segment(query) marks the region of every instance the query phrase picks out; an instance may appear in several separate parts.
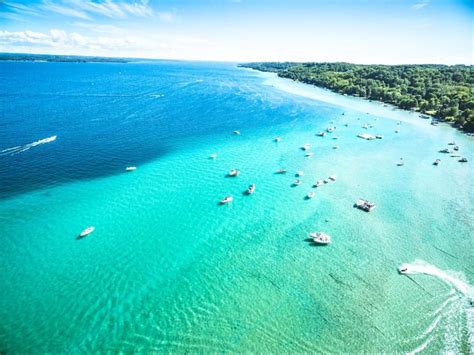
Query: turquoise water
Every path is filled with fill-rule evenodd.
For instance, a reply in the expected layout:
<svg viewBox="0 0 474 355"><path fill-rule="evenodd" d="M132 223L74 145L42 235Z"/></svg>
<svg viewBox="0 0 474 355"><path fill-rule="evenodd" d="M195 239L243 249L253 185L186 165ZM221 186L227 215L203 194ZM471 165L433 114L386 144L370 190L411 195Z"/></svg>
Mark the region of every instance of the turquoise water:
<svg viewBox="0 0 474 355"><path fill-rule="evenodd" d="M447 126L434 127L415 114L343 96L230 65L162 62L123 64L3 63L1 105L4 119L1 150L57 135L56 141L39 145L17 154L3 156L0 210L1 260L0 317L0 352L133 351L197 352L409 352L414 351L467 353L473 349L473 309L469 304L474 280L473 251L473 178L474 140ZM332 236L332 245L318 248L307 241L309 231L322 230ZM454 139L460 147L460 154L470 160L466 165L438 151ZM368 214L351 207L359 196L376 202L377 208ZM366 141L356 137L366 122L375 125L366 131L385 136L382 140ZM314 135L332 124L336 126L338 140ZM313 190L314 181L336 174L336 181ZM77 241L76 235L89 225L97 227L92 235ZM399 275L396 267L409 262L410 276ZM301 186L291 187L298 169L304 172ZM313 157L308 158L300 148L305 143L312 144ZM231 205L219 206L218 201L229 194L235 198ZM250 183L256 183L256 192L249 197L243 194ZM238 178L225 178L231 168L242 170ZM123 172L127 165L138 165L134 173ZM287 175L274 175L281 166L289 170ZM314 200L304 200L310 190L317 192ZM443 160L438 167L431 165L437 157ZM406 165L396 166L402 156ZM218 159L208 159L216 151ZM230 134L238 128L240 136Z"/></svg>

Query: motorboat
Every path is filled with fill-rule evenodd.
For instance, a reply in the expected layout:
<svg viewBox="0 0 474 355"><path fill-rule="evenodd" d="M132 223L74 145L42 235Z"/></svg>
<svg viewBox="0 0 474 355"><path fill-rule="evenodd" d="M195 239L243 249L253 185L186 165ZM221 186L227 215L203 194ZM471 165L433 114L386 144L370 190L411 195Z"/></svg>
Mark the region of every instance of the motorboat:
<svg viewBox="0 0 474 355"><path fill-rule="evenodd" d="M381 135L375 135L375 138L378 139L383 139L383 136Z"/></svg>
<svg viewBox="0 0 474 355"><path fill-rule="evenodd" d="M464 157L460 159L459 162L468 162L468 159Z"/></svg>
<svg viewBox="0 0 474 355"><path fill-rule="evenodd" d="M322 137L323 137L327 134L326 133L321 131L315 135Z"/></svg>
<svg viewBox="0 0 474 355"><path fill-rule="evenodd" d="M408 273L409 269L406 265L402 265L398 268L398 272L401 274L405 274Z"/></svg>
<svg viewBox="0 0 474 355"><path fill-rule="evenodd" d="M309 152L304 155L307 157L311 157L315 154L313 152Z"/></svg>
<svg viewBox="0 0 474 355"><path fill-rule="evenodd" d="M280 142L281 140L281 138L279 137L277 137L273 140L276 142Z"/></svg>
<svg viewBox="0 0 474 355"><path fill-rule="evenodd" d="M459 151L459 146L455 145L457 146L454 146L454 149L453 147L454 151Z"/></svg>
<svg viewBox="0 0 474 355"><path fill-rule="evenodd" d="M339 149L339 145L336 145L331 148L333 149Z"/></svg>
<svg viewBox="0 0 474 355"><path fill-rule="evenodd" d="M311 146L311 144L307 144L309 143L305 144L300 148L303 150L308 150Z"/></svg>
<svg viewBox="0 0 474 355"><path fill-rule="evenodd" d="M336 127L329 127L325 130L329 133L330 133L334 132L335 128Z"/></svg>
<svg viewBox="0 0 474 355"><path fill-rule="evenodd" d="M95 227L93 226L91 226L82 231L79 235L80 238L82 238L92 233L93 231L94 233Z"/></svg>
<svg viewBox="0 0 474 355"><path fill-rule="evenodd" d="M448 145L455 145L457 144L453 141L451 142L449 142Z"/></svg>
<svg viewBox="0 0 474 355"><path fill-rule="evenodd" d="M330 175L328 179L334 181L336 181L336 175L331 175L331 177Z"/></svg>
<svg viewBox="0 0 474 355"><path fill-rule="evenodd" d="M306 197L307 199L311 199L315 196L315 192L311 191L309 192L308 193Z"/></svg>
<svg viewBox="0 0 474 355"><path fill-rule="evenodd" d="M433 165L438 166L441 161L440 159L436 159L434 163L433 164Z"/></svg>
<svg viewBox="0 0 474 355"><path fill-rule="evenodd" d="M332 138L333 140L337 140L340 138L337 136L333 136Z"/></svg>
<svg viewBox="0 0 474 355"><path fill-rule="evenodd" d="M298 171L295 175L296 177L300 177L304 176L304 172L302 171Z"/></svg>
<svg viewBox="0 0 474 355"><path fill-rule="evenodd" d="M216 159L217 157L217 153L212 153L214 154L211 154L209 158L212 159Z"/></svg>
<svg viewBox="0 0 474 355"><path fill-rule="evenodd" d="M446 148L438 151L441 153L450 153L450 150L448 148Z"/></svg>
<svg viewBox="0 0 474 355"><path fill-rule="evenodd" d="M233 201L233 197L231 196L227 196L219 202L221 203L219 204L225 204L229 203Z"/></svg>
<svg viewBox="0 0 474 355"><path fill-rule="evenodd" d="M233 169L229 171L228 176L233 177L235 177L239 175L240 174L240 170L236 169Z"/></svg>
<svg viewBox="0 0 474 355"><path fill-rule="evenodd" d="M275 172L277 174L283 174L287 173L287 170L285 169L280 169Z"/></svg>
<svg viewBox="0 0 474 355"><path fill-rule="evenodd" d="M400 158L399 163L398 161L397 166L404 166L404 162L403 158Z"/></svg>
<svg viewBox="0 0 474 355"><path fill-rule="evenodd" d="M360 133L362 134L358 134L357 137L368 140L372 140L376 139L376 137L370 134L366 133Z"/></svg>
<svg viewBox="0 0 474 355"><path fill-rule="evenodd" d="M236 130L232 132L234 133L232 134L236 135L240 135L241 134L239 130Z"/></svg>
<svg viewBox="0 0 474 355"><path fill-rule="evenodd" d="M321 232L312 232L308 234L310 235L310 236L316 244L327 245L331 243L331 237L325 233Z"/></svg>
<svg viewBox="0 0 474 355"><path fill-rule="evenodd" d="M255 184L252 184L248 187L247 194L249 194L249 195L254 193L256 186Z"/></svg>
<svg viewBox="0 0 474 355"><path fill-rule="evenodd" d="M128 166L130 167L126 167L125 170L129 172L134 171L138 168L134 166Z"/></svg>
<svg viewBox="0 0 474 355"><path fill-rule="evenodd" d="M296 179L293 183L292 185L294 186L298 186L302 184L300 183L302 183L300 179Z"/></svg>
<svg viewBox="0 0 474 355"><path fill-rule="evenodd" d="M399 133L399 130L395 130L395 133Z"/></svg>
<svg viewBox="0 0 474 355"><path fill-rule="evenodd" d="M368 200L362 199L358 199L355 204L354 206L357 208L362 210L366 212L369 212L376 207L375 203L369 202Z"/></svg>
<svg viewBox="0 0 474 355"><path fill-rule="evenodd" d="M318 187L324 184L323 180L318 180L314 186L314 187Z"/></svg>

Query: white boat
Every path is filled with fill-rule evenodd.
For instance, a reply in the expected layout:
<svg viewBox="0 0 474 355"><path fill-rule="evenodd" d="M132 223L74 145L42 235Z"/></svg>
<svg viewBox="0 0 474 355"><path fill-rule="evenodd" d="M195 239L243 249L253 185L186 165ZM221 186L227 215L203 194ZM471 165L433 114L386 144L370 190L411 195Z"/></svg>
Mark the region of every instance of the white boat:
<svg viewBox="0 0 474 355"><path fill-rule="evenodd" d="M94 233L95 227L93 226L91 226L87 228L80 233L79 237L81 237L81 238L86 236L92 233L93 231Z"/></svg>
<svg viewBox="0 0 474 355"><path fill-rule="evenodd" d="M314 153L313 152L309 152L305 154L306 157L310 157L314 155Z"/></svg>
<svg viewBox="0 0 474 355"><path fill-rule="evenodd" d="M304 176L304 172L302 171L298 171L295 175L296 177L300 177Z"/></svg>
<svg viewBox="0 0 474 355"><path fill-rule="evenodd" d="M376 139L376 137L367 133L360 133L362 134L358 134L357 137L368 140L372 140Z"/></svg>
<svg viewBox="0 0 474 355"><path fill-rule="evenodd" d="M280 142L281 140L281 138L279 137L277 137L273 140L276 142Z"/></svg>
<svg viewBox="0 0 474 355"><path fill-rule="evenodd" d="M334 181L336 181L336 175L331 175L331 177L330 175L328 179Z"/></svg>
<svg viewBox="0 0 474 355"><path fill-rule="evenodd" d="M219 202L221 203L219 204L225 204L229 203L233 201L233 197L231 196L227 196Z"/></svg>
<svg viewBox="0 0 474 355"><path fill-rule="evenodd" d="M236 135L240 135L241 134L239 130L236 130L232 132L234 133L232 134Z"/></svg>
<svg viewBox="0 0 474 355"><path fill-rule="evenodd" d="M306 199L311 199L315 196L315 192L311 191L309 192L308 193L306 197L308 198Z"/></svg>
<svg viewBox="0 0 474 355"><path fill-rule="evenodd" d="M305 144L300 148L303 150L308 150L311 146L311 144L307 144L309 143Z"/></svg>
<svg viewBox="0 0 474 355"><path fill-rule="evenodd" d="M358 199L355 204L354 206L366 212L370 212L372 209L376 207L376 205L375 204L364 199Z"/></svg>
<svg viewBox="0 0 474 355"><path fill-rule="evenodd" d="M323 137L327 134L326 133L321 131L315 135L322 137Z"/></svg>
<svg viewBox="0 0 474 355"><path fill-rule="evenodd" d="M214 153L210 155L210 159L216 159L217 157L217 153Z"/></svg>
<svg viewBox="0 0 474 355"><path fill-rule="evenodd" d="M247 194L249 194L249 195L254 193L256 186L255 184L252 184L248 187Z"/></svg>
<svg viewBox="0 0 474 355"><path fill-rule="evenodd" d="M134 166L129 166L128 168L127 166L125 170L130 172L133 171L134 171L138 168Z"/></svg>
<svg viewBox="0 0 474 355"><path fill-rule="evenodd" d="M434 163L433 164L433 165L438 166L440 164L441 160L440 159L436 159Z"/></svg>
<svg viewBox="0 0 474 355"><path fill-rule="evenodd" d="M401 274L405 274L409 272L409 268L404 264L402 265L398 268L398 272Z"/></svg>
<svg viewBox="0 0 474 355"><path fill-rule="evenodd" d="M326 245L331 243L331 237L328 235L322 232L312 232L309 234L315 243L319 244Z"/></svg>
<svg viewBox="0 0 474 355"><path fill-rule="evenodd" d="M297 186L301 185L301 180L297 179L296 179L293 184L293 186Z"/></svg>
<svg viewBox="0 0 474 355"><path fill-rule="evenodd" d="M330 133L334 132L335 128L333 127L329 127L325 130L329 133Z"/></svg>
<svg viewBox="0 0 474 355"><path fill-rule="evenodd" d="M240 174L240 170L236 169L233 169L229 171L228 176L235 177L239 175Z"/></svg>
<svg viewBox="0 0 474 355"><path fill-rule="evenodd" d="M403 158L400 158L400 160L397 164L397 166L404 166L404 162Z"/></svg>

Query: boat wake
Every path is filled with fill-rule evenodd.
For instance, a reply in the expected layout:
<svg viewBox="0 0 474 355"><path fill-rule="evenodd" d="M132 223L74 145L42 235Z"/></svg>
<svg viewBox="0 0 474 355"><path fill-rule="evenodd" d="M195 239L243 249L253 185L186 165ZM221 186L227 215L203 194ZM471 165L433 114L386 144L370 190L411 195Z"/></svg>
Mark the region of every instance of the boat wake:
<svg viewBox="0 0 474 355"><path fill-rule="evenodd" d="M430 326L419 338L422 338L430 334L437 326L443 317L447 317L447 323L450 324L459 322L459 318L455 321L455 314L460 315L464 313L463 319L465 317L467 334L470 348L474 351L474 287L465 280L462 274L451 271L442 270L433 265L421 260L416 260L412 263L405 263L399 267L405 275L412 275L423 274L435 277L452 287L449 297L435 312L435 319ZM450 351L456 349L455 340L459 336L454 329L448 329L449 336L445 333L445 350ZM410 353L417 353L423 351L431 342L433 338L429 337L424 343ZM455 329L461 329L458 324ZM448 308L451 312L445 312ZM452 328L448 324L447 328ZM458 294L458 297L453 295Z"/></svg>
<svg viewBox="0 0 474 355"><path fill-rule="evenodd" d="M0 156L10 156L18 154L26 151L36 146L52 142L56 140L57 136L52 136L47 138L46 138L27 144L19 146L8 148L1 151L0 152Z"/></svg>

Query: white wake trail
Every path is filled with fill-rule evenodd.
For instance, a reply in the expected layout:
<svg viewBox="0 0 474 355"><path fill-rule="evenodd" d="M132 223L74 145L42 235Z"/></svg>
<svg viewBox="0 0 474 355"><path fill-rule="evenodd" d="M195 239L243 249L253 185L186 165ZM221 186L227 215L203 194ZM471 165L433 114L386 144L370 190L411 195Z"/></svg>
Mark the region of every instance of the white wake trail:
<svg viewBox="0 0 474 355"><path fill-rule="evenodd" d="M57 137L56 135L50 137L42 139L39 140L34 142L19 146L8 148L1 151L0 152L0 156L3 156L10 155L10 156L18 154L37 146L55 141Z"/></svg>

